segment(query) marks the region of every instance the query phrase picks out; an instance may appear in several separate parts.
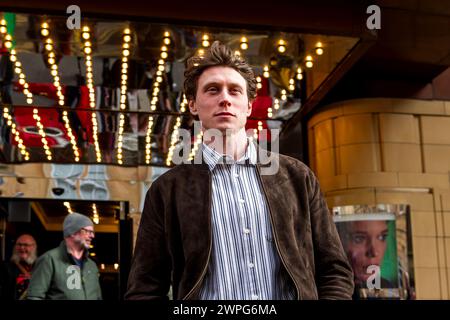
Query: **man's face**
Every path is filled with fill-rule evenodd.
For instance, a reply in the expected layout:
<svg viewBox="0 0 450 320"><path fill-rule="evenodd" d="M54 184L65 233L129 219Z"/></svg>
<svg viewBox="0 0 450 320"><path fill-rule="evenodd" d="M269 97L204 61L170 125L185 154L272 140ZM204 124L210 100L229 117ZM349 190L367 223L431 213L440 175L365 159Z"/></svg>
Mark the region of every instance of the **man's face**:
<svg viewBox="0 0 450 320"><path fill-rule="evenodd" d="M198 116L204 129L217 129L224 133L229 130L234 133L245 127L246 121L251 112L251 104L248 98L247 91L247 84L245 80L237 71L229 67L217 66L206 69L201 75L198 80L196 97L195 101L190 100L189 105L191 113Z"/></svg>
<svg viewBox="0 0 450 320"><path fill-rule="evenodd" d="M28 235L21 235L17 240L14 247L14 254L18 256L20 262L26 262L27 264L31 264L33 263L35 258L36 258L36 248L37 250L36 243L34 239L34 238Z"/></svg>
<svg viewBox="0 0 450 320"><path fill-rule="evenodd" d="M386 241L388 234L388 227L386 221L381 220L379 221L373 220L375 221L354 221L352 227L349 242L347 246L347 254L352 264L352 266L355 276L355 281L360 284L365 284L371 273L367 273L369 266L374 265L380 267L383 259L387 244Z"/></svg>
<svg viewBox="0 0 450 320"><path fill-rule="evenodd" d="M77 243L82 247L85 249L89 249L93 239L95 238L94 228L91 226L88 226L81 228L78 232L74 234L74 239L75 243Z"/></svg>

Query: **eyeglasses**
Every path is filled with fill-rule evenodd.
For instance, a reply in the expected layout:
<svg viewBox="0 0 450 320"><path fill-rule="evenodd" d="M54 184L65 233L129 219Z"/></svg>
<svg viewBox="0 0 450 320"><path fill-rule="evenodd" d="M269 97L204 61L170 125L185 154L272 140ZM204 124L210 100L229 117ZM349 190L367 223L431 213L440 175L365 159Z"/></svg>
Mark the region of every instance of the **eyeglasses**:
<svg viewBox="0 0 450 320"><path fill-rule="evenodd" d="M33 247L34 245L35 244L23 243L16 243L15 245L18 247Z"/></svg>
<svg viewBox="0 0 450 320"><path fill-rule="evenodd" d="M95 231L84 228L81 228L81 230L82 230L86 233L93 236L95 235Z"/></svg>

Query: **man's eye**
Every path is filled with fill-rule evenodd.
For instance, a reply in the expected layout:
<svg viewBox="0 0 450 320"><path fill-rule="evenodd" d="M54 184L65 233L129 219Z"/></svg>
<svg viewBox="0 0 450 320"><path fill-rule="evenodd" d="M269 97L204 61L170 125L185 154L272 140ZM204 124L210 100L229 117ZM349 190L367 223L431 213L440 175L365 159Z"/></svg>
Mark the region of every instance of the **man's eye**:
<svg viewBox="0 0 450 320"><path fill-rule="evenodd" d="M209 92L216 92L217 90L217 88L215 87L210 87L206 90Z"/></svg>

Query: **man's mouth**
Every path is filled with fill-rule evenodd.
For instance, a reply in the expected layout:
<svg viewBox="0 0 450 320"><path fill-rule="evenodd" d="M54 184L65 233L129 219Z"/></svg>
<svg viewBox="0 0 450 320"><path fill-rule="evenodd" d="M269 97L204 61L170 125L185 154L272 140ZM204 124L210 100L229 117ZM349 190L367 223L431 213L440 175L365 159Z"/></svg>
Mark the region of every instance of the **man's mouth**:
<svg viewBox="0 0 450 320"><path fill-rule="evenodd" d="M214 115L217 116L230 116L235 117L235 115L229 112L220 112Z"/></svg>

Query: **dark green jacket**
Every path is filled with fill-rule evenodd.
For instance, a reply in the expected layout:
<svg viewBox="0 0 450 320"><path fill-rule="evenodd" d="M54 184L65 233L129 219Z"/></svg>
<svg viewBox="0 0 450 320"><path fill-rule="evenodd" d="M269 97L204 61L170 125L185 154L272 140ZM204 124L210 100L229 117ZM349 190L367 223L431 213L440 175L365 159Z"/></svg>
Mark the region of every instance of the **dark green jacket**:
<svg viewBox="0 0 450 320"><path fill-rule="evenodd" d="M64 239L58 247L50 250L44 254L38 259L34 268L28 291L28 299L37 300L43 299L58 300L98 300L102 299L99 281L99 272L95 262L88 257L86 253L81 271L74 261L72 256L68 252Z"/></svg>

